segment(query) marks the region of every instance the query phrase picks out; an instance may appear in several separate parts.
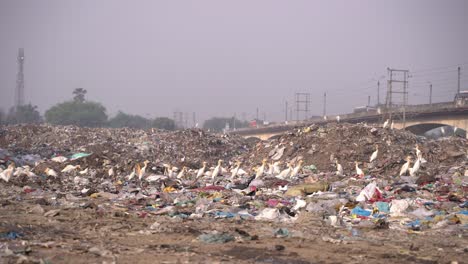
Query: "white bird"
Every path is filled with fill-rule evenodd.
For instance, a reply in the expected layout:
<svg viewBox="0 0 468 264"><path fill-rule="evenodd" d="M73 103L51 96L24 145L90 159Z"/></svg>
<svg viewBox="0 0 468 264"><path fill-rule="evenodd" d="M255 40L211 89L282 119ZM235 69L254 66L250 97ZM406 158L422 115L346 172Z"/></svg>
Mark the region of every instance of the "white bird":
<svg viewBox="0 0 468 264"><path fill-rule="evenodd" d="M394 128L394 121L392 120L390 127L391 130L395 129Z"/></svg>
<svg viewBox="0 0 468 264"><path fill-rule="evenodd" d="M7 182L8 182L13 174L14 173L15 167L14 163L11 163L8 167L7 169L3 170L0 174L0 178Z"/></svg>
<svg viewBox="0 0 468 264"><path fill-rule="evenodd" d="M414 149L416 150L416 154L417 158L422 158L422 153L420 149L419 150L419 146L420 145L416 144Z"/></svg>
<svg viewBox="0 0 468 264"><path fill-rule="evenodd" d="M54 177L57 177L57 173L52 169L48 168L46 168L44 172L46 173L46 175Z"/></svg>
<svg viewBox="0 0 468 264"><path fill-rule="evenodd" d="M242 162L238 161L236 163L236 167L231 170L231 180L235 178L238 175L241 163Z"/></svg>
<svg viewBox="0 0 468 264"><path fill-rule="evenodd" d="M336 174L336 175L341 176L343 176L343 168L341 164L339 164L337 158L335 161L337 169Z"/></svg>
<svg viewBox="0 0 468 264"><path fill-rule="evenodd" d="M410 167L409 167L411 162L411 158L409 155L406 159L407 162L404 164L403 165L401 168L399 175L401 176L406 174L406 173Z"/></svg>
<svg viewBox="0 0 468 264"><path fill-rule="evenodd" d="M291 173L293 169L291 163L287 163L287 168L280 172L280 174L275 177L282 179L286 179Z"/></svg>
<svg viewBox="0 0 468 264"><path fill-rule="evenodd" d="M267 161L268 160L264 159L262 161L262 165L258 168L256 170L256 175L255 177L256 179L262 177L264 173L265 169L265 168Z"/></svg>
<svg viewBox="0 0 468 264"><path fill-rule="evenodd" d="M356 174L360 176L364 176L364 172L359 168L359 164L356 160L355 163Z"/></svg>
<svg viewBox="0 0 468 264"><path fill-rule="evenodd" d="M389 124L389 119L388 119L384 122L383 127L383 128L387 128Z"/></svg>
<svg viewBox="0 0 468 264"><path fill-rule="evenodd" d="M211 175L212 179L214 179L219 175L222 170L222 166L223 160L218 160L218 164L217 165L214 169L212 174Z"/></svg>
<svg viewBox="0 0 468 264"><path fill-rule="evenodd" d="M375 150L372 154L370 158L370 162L372 162L377 158L378 152L378 145L375 145Z"/></svg>
<svg viewBox="0 0 468 264"><path fill-rule="evenodd" d="M25 175L29 177L33 177L37 176L36 174L31 171L30 172L30 168L27 164L26 166L16 168L16 170L13 175L16 176L18 176Z"/></svg>
<svg viewBox="0 0 468 264"><path fill-rule="evenodd" d="M89 173L88 172L88 168L85 169L81 171L79 171L80 176L81 175Z"/></svg>
<svg viewBox="0 0 468 264"><path fill-rule="evenodd" d="M415 162L413 166L410 170L410 176L416 176L416 175L420 168L420 158L418 157Z"/></svg>
<svg viewBox="0 0 468 264"><path fill-rule="evenodd" d="M149 162L150 161L146 160L143 162L144 166L142 167L141 168L139 164L137 164L136 169L136 173L138 176L138 178L141 182L141 180L144 176L146 172L147 165Z"/></svg>
<svg viewBox="0 0 468 264"><path fill-rule="evenodd" d="M290 177L292 178L298 175L298 174L302 167L303 162L304 162L303 160L299 160L298 163L291 173Z"/></svg>
<svg viewBox="0 0 468 264"><path fill-rule="evenodd" d="M69 159L63 156L57 156L50 159L55 162L62 163L68 160Z"/></svg>
<svg viewBox="0 0 468 264"><path fill-rule="evenodd" d="M281 161L278 161L274 163L273 166L273 174L277 174L276 175L280 173L281 172L281 168L280 167Z"/></svg>
<svg viewBox="0 0 468 264"><path fill-rule="evenodd" d="M136 174L135 169L136 168L134 168L131 173L131 174L127 176L127 178L129 181L133 179Z"/></svg>
<svg viewBox="0 0 468 264"><path fill-rule="evenodd" d="M108 175L111 177L114 176L115 172L114 174L114 170L112 166L108 171Z"/></svg>
<svg viewBox="0 0 468 264"><path fill-rule="evenodd" d="M271 175L276 175L280 173L281 171L279 165L282 162L278 161L277 162L271 163L269 165L268 173L266 174Z"/></svg>
<svg viewBox="0 0 468 264"><path fill-rule="evenodd" d="M184 178L185 174L187 171L187 167L184 166L177 176L178 179Z"/></svg>
<svg viewBox="0 0 468 264"><path fill-rule="evenodd" d="M445 129L446 128L442 127L441 128L442 135L445 135Z"/></svg>
<svg viewBox="0 0 468 264"><path fill-rule="evenodd" d="M338 116L340 115L336 116L336 121L339 122L340 122L340 116Z"/></svg>
<svg viewBox="0 0 468 264"><path fill-rule="evenodd" d="M177 168L169 164L163 164L164 168L165 167L164 171L164 175L169 176L167 177L171 178L173 177L175 172Z"/></svg>
<svg viewBox="0 0 468 264"><path fill-rule="evenodd" d="M68 165L63 169L61 171L62 173L66 173L71 172L81 167L79 166L81 165L75 165L75 166L70 164Z"/></svg>
<svg viewBox="0 0 468 264"><path fill-rule="evenodd" d="M208 162L204 162L201 164L203 164L202 168L199 169L197 173L196 178L198 178L204 175L207 163Z"/></svg>

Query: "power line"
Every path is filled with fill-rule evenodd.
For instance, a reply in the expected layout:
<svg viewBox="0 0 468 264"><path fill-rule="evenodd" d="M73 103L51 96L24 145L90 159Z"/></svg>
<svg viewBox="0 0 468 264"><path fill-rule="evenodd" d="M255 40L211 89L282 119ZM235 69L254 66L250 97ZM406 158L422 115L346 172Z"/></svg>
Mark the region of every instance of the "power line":
<svg viewBox="0 0 468 264"><path fill-rule="evenodd" d="M457 67L465 65L468 65L468 61L467 63L456 64L452 65L436 67L432 68L418 69L412 71L412 73L417 73L431 71L435 70L446 69L450 68Z"/></svg>

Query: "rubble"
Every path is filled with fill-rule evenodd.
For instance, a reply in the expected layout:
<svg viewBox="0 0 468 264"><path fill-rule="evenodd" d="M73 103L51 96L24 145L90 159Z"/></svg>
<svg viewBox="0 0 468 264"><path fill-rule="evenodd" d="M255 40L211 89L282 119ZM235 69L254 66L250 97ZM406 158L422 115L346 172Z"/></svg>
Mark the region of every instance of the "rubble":
<svg viewBox="0 0 468 264"><path fill-rule="evenodd" d="M247 140L234 135L217 135L194 129L175 131L66 127L41 125L8 126L0 128L0 196L3 212L12 212L13 221L0 223L0 245L8 254L0 253L0 258L33 260L45 256L41 248L52 240L56 242L53 250L65 249L94 258L118 260L129 252L144 254L150 249L174 252L192 252L194 244L208 250L211 243L223 248L235 243L259 244L264 243L278 255L298 246L294 241L307 241L337 248L345 246L349 249L361 243L376 245L388 243L400 248L408 233L438 238L442 231L447 241L458 241L466 235L468 214L467 187L468 152L466 139L452 138L429 140L404 131L387 129L361 124L328 124L297 129L265 141ZM421 162L419 171L411 176L409 172L400 176L400 169L409 156ZM457 252L467 247L465 240L453 246L443 246L458 261ZM68 230L63 239L56 239L59 227ZM122 242L115 244L101 243L107 236ZM170 239L156 245L147 237L156 236L161 240ZM363 176L355 172L355 160L363 171ZM80 244L73 242L83 237L93 240ZM336 163L342 164L343 172L336 174ZM137 248L131 244L148 243L152 244ZM369 162L378 145L375 161ZM25 254L25 244L34 252ZM214 257L224 258L219 252L213 251ZM49 226L49 230L39 230L43 224ZM283 173L288 162L291 170ZM229 171L237 166L235 176ZM435 254L436 250L418 253ZM36 234L46 235L49 239L43 239ZM411 261L399 255L396 259ZM213 173L218 164L218 177ZM200 173L204 161L207 167ZM129 237L137 237L129 243ZM182 244L173 244L180 239Z"/></svg>

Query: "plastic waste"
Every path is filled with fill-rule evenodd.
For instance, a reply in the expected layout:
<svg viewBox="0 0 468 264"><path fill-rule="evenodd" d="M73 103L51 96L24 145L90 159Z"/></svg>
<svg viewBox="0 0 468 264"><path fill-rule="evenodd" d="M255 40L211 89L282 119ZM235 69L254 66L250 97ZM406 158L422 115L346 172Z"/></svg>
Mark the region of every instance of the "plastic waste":
<svg viewBox="0 0 468 264"><path fill-rule="evenodd" d="M206 243L219 243L217 244L226 243L234 240L234 236L231 235L227 233L222 233L215 231L214 232L206 234L203 234L198 237L199 240Z"/></svg>
<svg viewBox="0 0 468 264"><path fill-rule="evenodd" d="M79 152L81 153L76 153L70 156L70 160L75 160L90 156L91 155L93 154L91 153L87 153Z"/></svg>

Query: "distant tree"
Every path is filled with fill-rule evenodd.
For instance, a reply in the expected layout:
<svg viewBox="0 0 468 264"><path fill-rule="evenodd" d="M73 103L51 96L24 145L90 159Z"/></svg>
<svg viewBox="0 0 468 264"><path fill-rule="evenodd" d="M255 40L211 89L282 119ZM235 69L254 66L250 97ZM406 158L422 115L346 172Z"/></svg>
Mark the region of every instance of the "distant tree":
<svg viewBox="0 0 468 264"><path fill-rule="evenodd" d="M73 92L74 98L72 99L76 102L83 103L85 100L85 96L87 92L87 90L83 88L76 88Z"/></svg>
<svg viewBox="0 0 468 264"><path fill-rule="evenodd" d="M38 110L37 111L37 106L33 106L32 104L26 104L28 105L24 105L16 107L12 107L6 117L6 123L10 124L31 123L40 123L42 120L42 118Z"/></svg>
<svg viewBox="0 0 468 264"><path fill-rule="evenodd" d="M130 115L123 112L119 111L117 115L109 120L109 123L108 121L110 127L118 128L125 127L134 128L138 128L142 129L147 128L151 125L151 121L150 120L138 115Z"/></svg>
<svg viewBox="0 0 468 264"><path fill-rule="evenodd" d="M227 123L229 126L229 128L233 129L234 127L237 128L247 127L248 126L248 122L244 122L234 118L212 117L214 118L209 119L204 122L203 127L205 129L209 129L213 131L220 132L224 130L222 129L225 129Z"/></svg>
<svg viewBox="0 0 468 264"><path fill-rule="evenodd" d="M159 118L155 118L152 123L152 127L168 130L175 130L176 126L174 120L171 119L166 117L157 117Z"/></svg>
<svg viewBox="0 0 468 264"><path fill-rule="evenodd" d="M45 112L46 121L53 124L64 125L74 125L90 127L97 127L106 125L107 119L106 110L104 106L99 103L95 102L81 102L74 100L76 101L70 101L58 104L52 107Z"/></svg>

